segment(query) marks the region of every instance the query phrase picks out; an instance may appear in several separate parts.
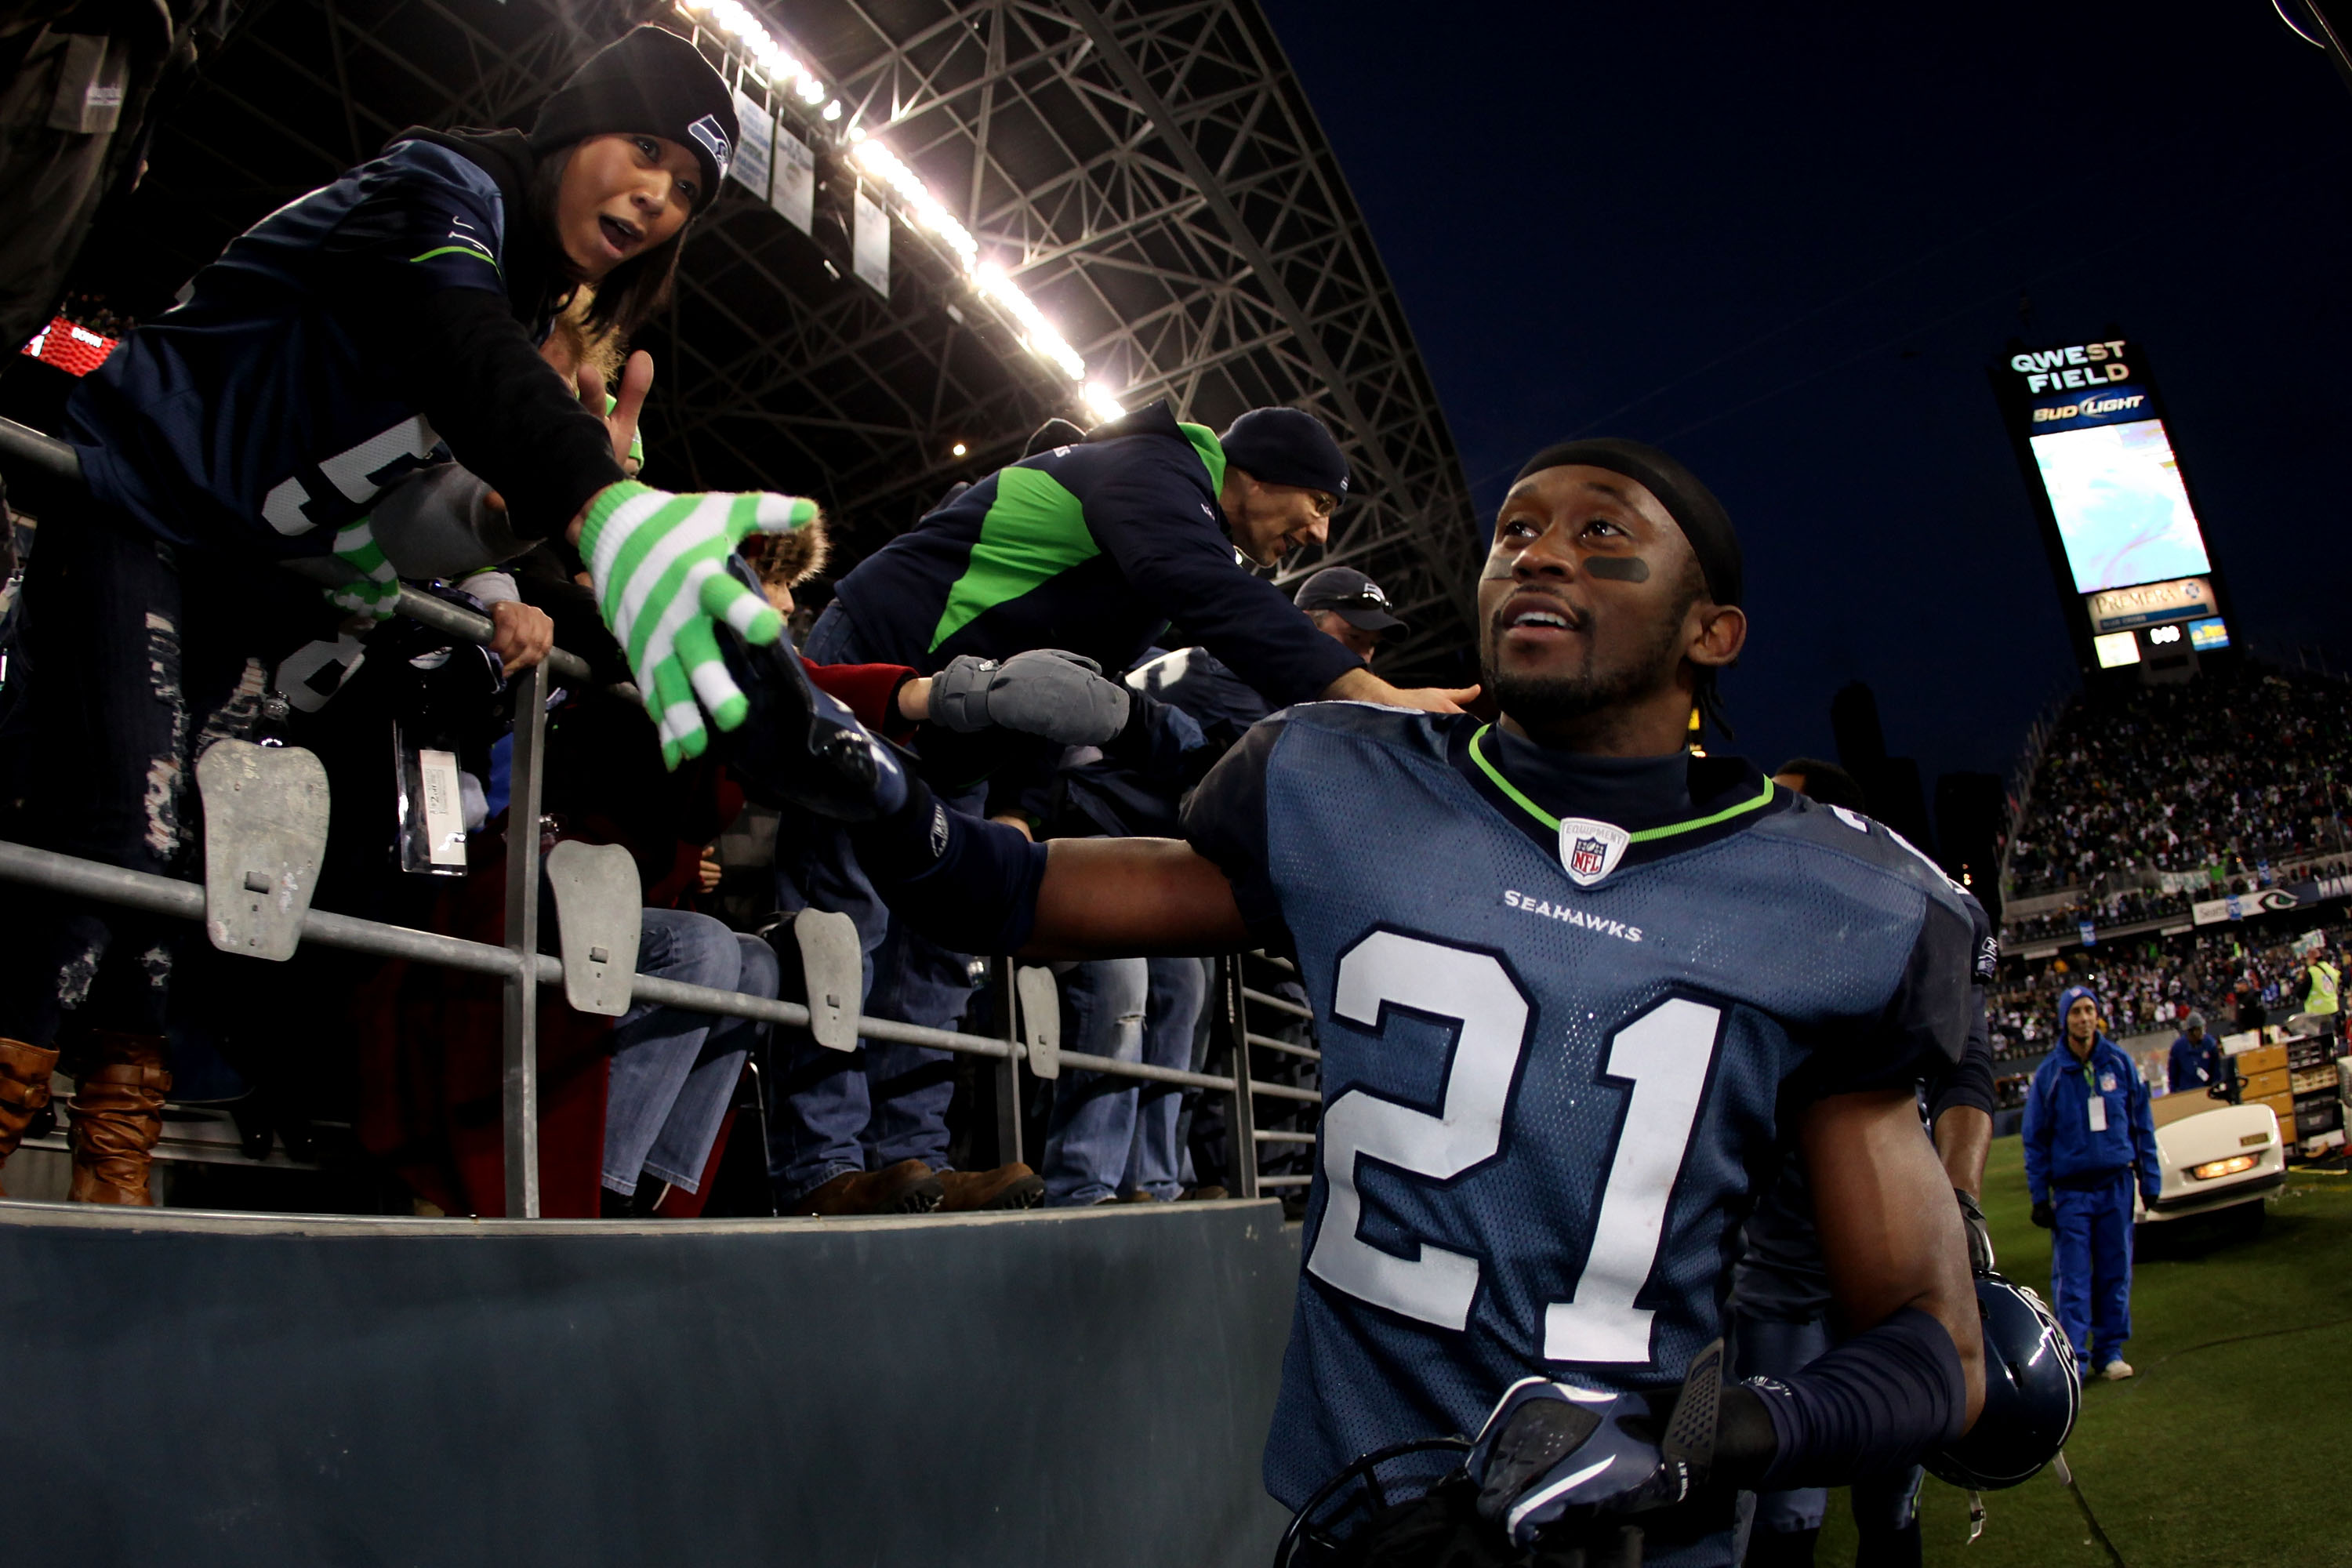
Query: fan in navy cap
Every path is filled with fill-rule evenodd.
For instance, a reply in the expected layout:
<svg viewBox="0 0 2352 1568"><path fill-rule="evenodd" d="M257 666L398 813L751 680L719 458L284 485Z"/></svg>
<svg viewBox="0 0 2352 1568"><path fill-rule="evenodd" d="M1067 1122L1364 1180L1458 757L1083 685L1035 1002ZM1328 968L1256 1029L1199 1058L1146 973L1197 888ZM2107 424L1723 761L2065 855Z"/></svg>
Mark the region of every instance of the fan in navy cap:
<svg viewBox="0 0 2352 1568"><path fill-rule="evenodd" d="M1407 623L1391 613L1391 602L1376 582L1354 568L1336 566L1318 571L1305 581L1294 595L1294 602L1318 628L1370 661L1386 631L1402 629Z"/></svg>

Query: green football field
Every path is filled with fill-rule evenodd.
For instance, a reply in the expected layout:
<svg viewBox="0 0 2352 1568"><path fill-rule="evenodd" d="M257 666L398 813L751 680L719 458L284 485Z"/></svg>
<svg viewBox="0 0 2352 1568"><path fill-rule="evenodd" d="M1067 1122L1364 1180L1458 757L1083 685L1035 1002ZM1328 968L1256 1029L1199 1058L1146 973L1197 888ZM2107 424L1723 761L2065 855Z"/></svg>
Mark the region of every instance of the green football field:
<svg viewBox="0 0 2352 1568"><path fill-rule="evenodd" d="M2066 1454L2077 1485L2127 1568L2320 1568L2352 1563L2352 1414L2342 1400L2352 1359L2352 1175L2294 1172L2258 1233L2163 1250L2179 1255L2137 1262L2133 1300L2134 1336L2126 1353L2139 1375L2119 1384L2092 1383ZM1921 1499L1926 1563L1972 1568L2113 1564L2067 1491L2049 1469L2022 1487L1987 1495L1984 1536L1968 1547L1966 1494L1930 1478ZM2048 1295L2049 1234L2031 1226L2019 1140L1994 1143L1984 1197L2002 1271ZM1839 1568L1853 1562L1853 1536L1842 1495L1834 1499L1817 1561Z"/></svg>

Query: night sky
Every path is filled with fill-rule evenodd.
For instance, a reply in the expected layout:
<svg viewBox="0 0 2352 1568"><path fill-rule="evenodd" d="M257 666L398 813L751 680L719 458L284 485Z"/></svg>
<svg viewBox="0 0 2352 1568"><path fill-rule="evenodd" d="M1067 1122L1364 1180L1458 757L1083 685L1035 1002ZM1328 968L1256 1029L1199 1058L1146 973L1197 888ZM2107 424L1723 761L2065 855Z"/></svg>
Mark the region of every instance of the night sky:
<svg viewBox="0 0 2352 1568"><path fill-rule="evenodd" d="M2258 0L2218 4L1808 7L1842 16L1775 18L1736 5L1265 1L1381 250L1438 388L1485 527L1521 459L1557 437L1609 433L1656 442L1686 460L1725 500L1747 549L1749 651L1726 685L1742 750L1769 766L1796 751L1832 755L1828 699L1850 679L1876 689L1892 752L1917 756L1927 780L1954 768L2006 772L2034 712L2076 680L2058 600L2017 464L1984 374L2013 334L2051 346L2123 333L2147 348L2214 557L2234 596L2239 640L2291 663L2301 647L2347 668L2347 457L2352 450L2352 92Z"/></svg>

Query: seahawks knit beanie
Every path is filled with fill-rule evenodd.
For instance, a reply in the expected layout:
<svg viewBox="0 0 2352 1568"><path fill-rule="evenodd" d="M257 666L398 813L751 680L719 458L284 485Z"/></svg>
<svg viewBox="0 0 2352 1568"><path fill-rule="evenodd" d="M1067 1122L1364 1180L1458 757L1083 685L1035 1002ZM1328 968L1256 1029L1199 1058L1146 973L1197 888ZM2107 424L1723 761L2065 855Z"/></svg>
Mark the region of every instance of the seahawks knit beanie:
<svg viewBox="0 0 2352 1568"><path fill-rule="evenodd" d="M699 207L714 197L732 159L740 129L726 83L691 42L657 26L642 25L588 59L545 101L528 136L533 150L543 156L589 137L605 134L651 134L689 148L700 165L704 189Z"/></svg>

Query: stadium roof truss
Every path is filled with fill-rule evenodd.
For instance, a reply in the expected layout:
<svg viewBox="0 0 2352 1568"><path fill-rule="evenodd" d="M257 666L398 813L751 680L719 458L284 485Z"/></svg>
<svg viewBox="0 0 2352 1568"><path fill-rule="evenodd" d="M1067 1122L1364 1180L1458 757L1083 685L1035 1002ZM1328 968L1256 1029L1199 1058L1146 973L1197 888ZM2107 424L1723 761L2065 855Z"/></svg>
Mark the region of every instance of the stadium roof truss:
<svg viewBox="0 0 2352 1568"><path fill-rule="evenodd" d="M1084 361L1085 379L1130 408L1164 395L1183 416L1218 426L1249 406L1285 403L1315 410L1342 435L1356 482L1327 548L1287 563L1283 580L1340 562L1379 578L1412 627L1383 662L1400 674L1453 673L1467 643L1477 532L1452 437L1373 243L1302 91L1255 0L766 0L751 9L565 0L266 0L248 13L159 142L144 231L172 210L210 242L362 157L404 124L517 123L573 62L633 20L657 20L687 33L815 153L817 190L809 234L734 182L695 232L668 318L640 336L661 367L647 437L656 461L698 486L770 486L817 495L842 523L852 553L906 526L950 484L1006 462L1047 416L1089 420L1081 384L1027 347L1022 322L856 149L869 137L895 153ZM852 192L894 210L887 296L854 275ZM726 15L770 29L824 86L824 118L807 82L772 84ZM182 278L208 252L179 257Z"/></svg>

